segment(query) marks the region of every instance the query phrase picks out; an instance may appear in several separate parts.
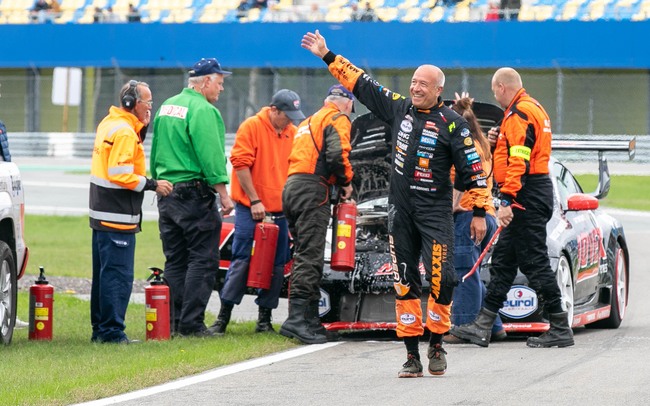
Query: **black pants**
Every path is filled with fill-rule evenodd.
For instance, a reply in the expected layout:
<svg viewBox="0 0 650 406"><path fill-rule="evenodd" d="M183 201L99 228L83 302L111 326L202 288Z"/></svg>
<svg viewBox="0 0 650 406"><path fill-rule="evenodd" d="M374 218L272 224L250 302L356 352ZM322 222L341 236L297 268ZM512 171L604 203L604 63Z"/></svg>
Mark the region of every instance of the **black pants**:
<svg viewBox="0 0 650 406"><path fill-rule="evenodd" d="M176 188L169 196L159 198L158 202L160 234L166 259L164 274L170 286L173 303L174 319L176 331L189 334L205 329L204 318L206 308L215 284L219 261L219 243L221 228L221 219L215 204L215 194L196 188Z"/></svg>
<svg viewBox="0 0 650 406"><path fill-rule="evenodd" d="M561 295L554 272L551 268L546 240L547 236L546 226L552 215L553 205L553 194L552 183L548 175L534 175L528 177L524 186L515 200L525 208L524 211L513 208L514 217L511 223L502 231L492 256L492 278L488 287L488 293L484 301L486 309L496 312L502 307L519 268L528 279L531 288L535 289L549 312L553 313L562 312Z"/></svg>
<svg viewBox="0 0 650 406"><path fill-rule="evenodd" d="M320 281L322 277L327 228L331 214L328 185L317 176L311 175L293 175L288 178L283 191L283 210L287 219L290 231L294 240L294 261L290 281L290 300L294 298L301 298L309 300L318 300L320 296Z"/></svg>

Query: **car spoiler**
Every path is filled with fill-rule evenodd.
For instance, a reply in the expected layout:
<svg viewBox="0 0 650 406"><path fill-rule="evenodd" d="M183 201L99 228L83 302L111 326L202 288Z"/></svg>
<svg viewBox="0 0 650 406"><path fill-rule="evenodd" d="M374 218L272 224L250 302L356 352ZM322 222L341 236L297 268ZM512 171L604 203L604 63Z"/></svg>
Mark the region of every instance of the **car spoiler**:
<svg viewBox="0 0 650 406"><path fill-rule="evenodd" d="M627 152L630 160L634 159L635 155L635 151L636 137L632 137L631 139L611 140L576 139L552 139L552 150L559 151L598 151L599 156L606 152L614 152L618 151Z"/></svg>
<svg viewBox="0 0 650 406"><path fill-rule="evenodd" d="M627 152L630 160L634 159L635 151L636 137L629 139L612 140L576 139L556 139L552 140L552 151L597 151L599 165L598 184L596 190L589 194L599 199L601 199L607 196L610 189L610 175L606 158L604 156L604 152Z"/></svg>

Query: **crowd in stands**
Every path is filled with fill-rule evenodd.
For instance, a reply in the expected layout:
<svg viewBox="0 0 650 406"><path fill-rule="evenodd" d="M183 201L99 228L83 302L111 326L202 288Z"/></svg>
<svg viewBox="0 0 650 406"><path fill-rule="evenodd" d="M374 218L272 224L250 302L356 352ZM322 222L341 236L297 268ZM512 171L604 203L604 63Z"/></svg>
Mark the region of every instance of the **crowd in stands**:
<svg viewBox="0 0 650 406"><path fill-rule="evenodd" d="M428 22L446 21L451 22L516 20L521 21L622 19L643 20L650 18L650 0L326 0L5 0L0 0L0 23L86 23L153 22L169 23L294 22L304 21L315 22L413 22L417 21Z"/></svg>

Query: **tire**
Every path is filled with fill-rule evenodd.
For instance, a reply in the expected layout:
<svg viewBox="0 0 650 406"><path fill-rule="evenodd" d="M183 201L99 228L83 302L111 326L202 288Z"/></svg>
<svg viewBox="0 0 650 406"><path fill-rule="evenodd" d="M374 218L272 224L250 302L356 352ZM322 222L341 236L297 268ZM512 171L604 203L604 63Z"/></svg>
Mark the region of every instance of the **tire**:
<svg viewBox="0 0 650 406"><path fill-rule="evenodd" d="M558 266L556 272L556 277L561 294L562 308L567 312L568 316L569 325L572 325L574 313L574 290L573 277L570 265L565 255L561 255L558 262Z"/></svg>
<svg viewBox="0 0 650 406"><path fill-rule="evenodd" d="M14 258L10 248L5 242L0 241L0 339L4 345L9 345L12 339L16 319L17 297L17 272Z"/></svg>
<svg viewBox="0 0 650 406"><path fill-rule="evenodd" d="M624 252L619 243L617 243L615 248L613 281L610 296L610 316L606 319L601 320L586 326L592 328L600 328L615 329L619 327L625 315L627 305L628 293L628 270Z"/></svg>

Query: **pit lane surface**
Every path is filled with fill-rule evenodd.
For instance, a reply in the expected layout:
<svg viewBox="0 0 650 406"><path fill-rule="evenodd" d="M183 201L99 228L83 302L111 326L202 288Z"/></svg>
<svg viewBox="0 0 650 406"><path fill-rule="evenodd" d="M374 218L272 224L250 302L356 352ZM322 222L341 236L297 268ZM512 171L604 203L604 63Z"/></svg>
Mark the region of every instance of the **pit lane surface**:
<svg viewBox="0 0 650 406"><path fill-rule="evenodd" d="M147 405L207 404L246 405L338 405L367 405L371 404L398 405L501 405L509 403L543 405L646 405L650 403L650 314L647 300L650 281L647 265L650 261L650 214L610 211L623 222L631 255L629 304L626 317L618 330L588 330L581 328L575 330L576 346L560 349L528 349L523 339L514 339L492 345L485 349L470 345L446 346L449 368L443 377L426 376L414 379L397 379L397 373L405 359L404 343L392 341L345 341L337 345L323 345L316 351L289 358L276 357L253 365L236 365L215 370L204 379L197 377L195 385L188 381L159 387L143 396L122 402L119 397L100 400L94 404ZM34 162L23 173L28 213L34 212L33 207L54 209L57 214L87 210L87 175L61 175L66 171L62 167L39 170ZM149 206L152 197L146 197L144 210L156 212L155 206ZM427 345L423 342L419 347L424 358Z"/></svg>

